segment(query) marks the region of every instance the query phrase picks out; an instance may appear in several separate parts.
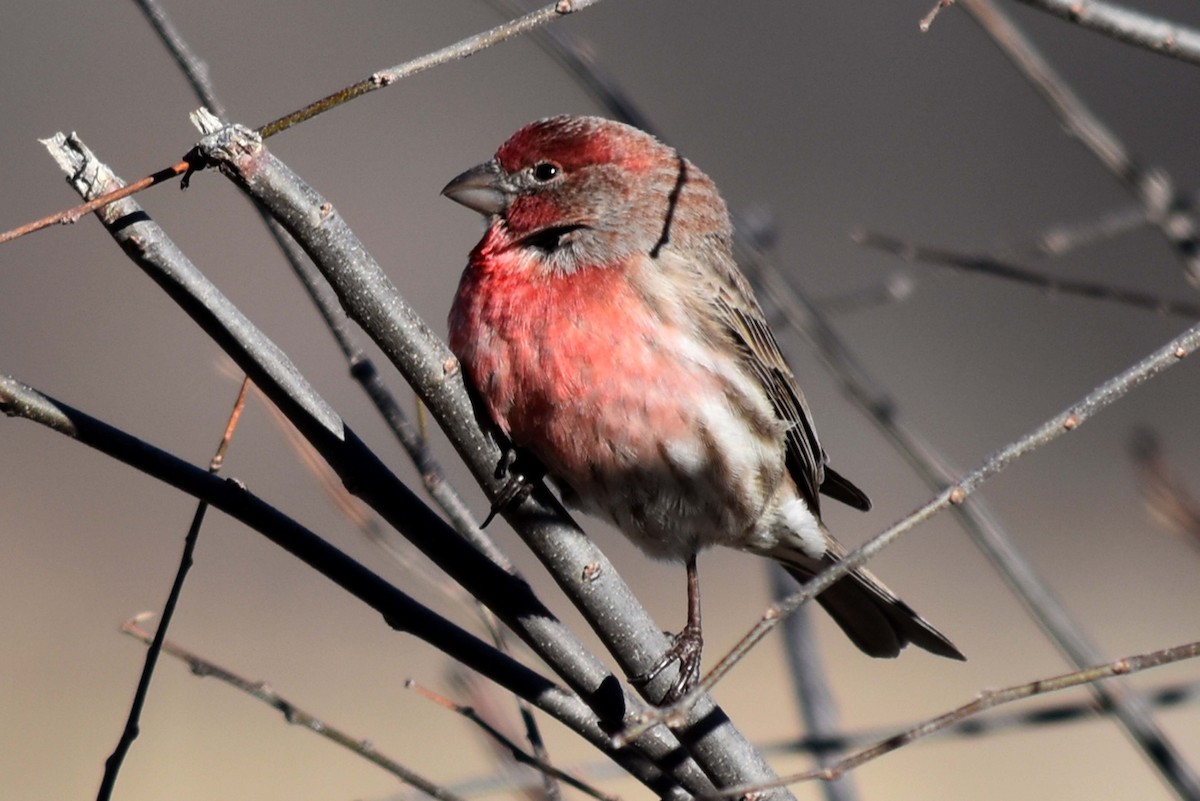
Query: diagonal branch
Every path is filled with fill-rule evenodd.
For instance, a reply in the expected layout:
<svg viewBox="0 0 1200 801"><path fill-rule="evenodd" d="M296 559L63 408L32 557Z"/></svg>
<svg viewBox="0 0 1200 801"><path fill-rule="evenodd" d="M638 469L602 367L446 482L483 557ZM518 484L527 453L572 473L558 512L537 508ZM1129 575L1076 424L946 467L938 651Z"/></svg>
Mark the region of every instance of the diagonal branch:
<svg viewBox="0 0 1200 801"><path fill-rule="evenodd" d="M851 238L858 244L890 253L908 262L921 262L1000 279L1039 289L1051 294L1082 297L1146 310L1161 314L1193 319L1200 318L1200 305L1158 297L1139 290L1112 286L1098 282L1056 278L991 256L958 252L942 248L908 242L889 235L871 231L855 231Z"/></svg>
<svg viewBox="0 0 1200 801"><path fill-rule="evenodd" d="M812 341L833 373L841 382L844 393L859 405L933 490L953 481L957 472L932 445L903 421L895 403L867 373L817 307L796 286L786 283L777 272L763 268L758 275L770 296L789 322ZM1076 668L1101 661L1101 652L1087 637L1027 558L1019 552L986 502L978 497L952 507L961 524L1052 641ZM1173 786L1187 798L1195 798L1195 774L1154 721L1146 702L1123 682L1112 682L1090 687L1102 705L1113 708L1115 717ZM1070 416L1063 421L1075 425Z"/></svg>
<svg viewBox="0 0 1200 801"><path fill-rule="evenodd" d="M852 570L872 558L902 535L945 509L962 504L985 482L1025 455L1078 428L1082 423L1138 386L1187 357L1200 346L1200 324L1187 330L1138 362L1102 384L1076 403L1060 412L1035 429L995 453L974 469L913 512L849 553L839 562L823 571L784 601L772 605L755 625L691 692L673 705L644 714L638 723L613 739L618 745L660 723L675 725L698 694L708 692L747 652L780 623L781 619L812 599ZM1190 774L1185 765L1179 764L1184 773Z"/></svg>
<svg viewBox="0 0 1200 801"><path fill-rule="evenodd" d="M380 767L405 783L440 801L465 801L462 797L438 785L377 750L369 740L357 738L306 711L278 693L265 682L249 680L168 640L163 640L162 651L186 664L189 670L198 677L213 677L279 711L287 723L304 727ZM121 631L149 645L160 636L157 631L152 635L139 626L149 615L142 614L128 620L121 627Z"/></svg>
<svg viewBox="0 0 1200 801"><path fill-rule="evenodd" d="M1175 189L1168 174L1160 169L1144 167L1135 160L1115 133L1095 115L1024 34L992 0L960 0L962 5L1045 100L1069 134L1079 139L1146 210L1148 218L1158 228L1184 264L1185 276L1195 285L1200 285L1200 226L1186 196Z"/></svg>
<svg viewBox="0 0 1200 801"><path fill-rule="evenodd" d="M487 605L587 701L601 720L618 723L640 706L618 681L538 599L528 584L511 575L461 539L377 458L296 370L287 357L207 280L133 201L128 199L100 210L101 221L139 267L146 271L223 349L304 435L350 488L445 571ZM709 783L691 760L679 759L678 744L668 732L659 732L635 746L648 760L663 765L670 779L643 769L636 775L665 792L663 781L702 791ZM75 138L60 137L49 143L82 195L100 194L120 182ZM722 737L736 737L728 723Z"/></svg>
<svg viewBox="0 0 1200 801"><path fill-rule="evenodd" d="M558 0L544 8L408 62L376 72L367 78L262 126L258 132L264 137L268 137L363 95L391 85L398 81L440 65L471 56L493 45L535 29L557 18L594 5L600 0ZM0 244L57 224L71 224L102 206L183 174L186 186L187 175L196 167L187 156L179 162L144 178L70 209L52 214L0 234Z"/></svg>
<svg viewBox="0 0 1200 801"><path fill-rule="evenodd" d="M212 84L207 64L194 53L165 12L158 0L133 0L137 5L160 39L166 47L195 94L208 109L217 116L223 118L227 115L224 106L216 94Z"/></svg>
<svg viewBox="0 0 1200 801"><path fill-rule="evenodd" d="M374 73L367 78L260 127L256 131L265 139L297 124L363 95L391 85L402 79L418 74L436 66L465 58L495 44L536 29L559 17L591 6L600 0L556 0L558 1L487 31L405 63Z"/></svg>
<svg viewBox="0 0 1200 801"><path fill-rule="evenodd" d="M459 494L446 478L444 471L433 455L426 439L408 417L383 380L373 362L359 343L350 322L326 283L291 237L262 207L256 205L255 209L297 278L314 304L347 361L350 374L371 400L418 470L428 493L459 532L494 561L512 572L509 561L490 538L483 532ZM207 67L192 51L157 0L134 0L174 58L198 97L215 116L225 121L224 108L209 79Z"/></svg>
<svg viewBox="0 0 1200 801"><path fill-rule="evenodd" d="M599 801L621 801L620 797L605 794L574 775L560 769L532 754L526 753L518 744L489 722L473 707L456 703L409 678L405 683L405 688L413 690L426 699L450 711L454 712L477 726L490 738L501 746L516 763L528 766L547 776L562 782Z"/></svg>
<svg viewBox="0 0 1200 801"><path fill-rule="evenodd" d="M13 379L0 374L0 413L31 420L76 440L165 483L202 500L255 530L380 613L389 626L417 637L534 704L612 755L595 715L575 696L424 606L249 491L240 482L222 479Z"/></svg>
<svg viewBox="0 0 1200 801"><path fill-rule="evenodd" d="M172 619L187 575L193 563L193 555L208 507L202 500L197 506L185 538L179 565L161 615L161 624L153 637L148 640L149 647L127 720L117 746L107 760L97 797L98 801L106 801L111 797L124 759L140 731L140 718L159 656L164 648L165 635ZM209 466L209 473L216 475L223 464L225 455L244 408L250 383L244 378L221 439Z"/></svg>
<svg viewBox="0 0 1200 801"><path fill-rule="evenodd" d="M1105 679L1125 675L1200 656L1200 642L1194 642L1153 652L1126 657L1109 663L1058 676L996 690L984 691L974 700L847 756L832 765L781 777L780 782L789 784L814 780L833 781L863 764L944 729L991 708L1042 694L1098 682ZM767 789L766 785L748 785L724 790L704 797L704 801L742 796Z"/></svg>
<svg viewBox="0 0 1200 801"><path fill-rule="evenodd" d="M507 483L495 470L502 457L497 441L479 428L455 358L405 300L330 203L271 154L252 131L232 125L204 137L197 148L251 197L268 208L312 258L349 312L411 384L490 498L497 499ZM568 598L575 604L628 675L647 674L668 646L668 638L647 614L608 560L574 523L543 484L504 509L505 517L539 558ZM742 783L737 774L770 774L770 768L709 698L699 698L677 733L690 754L720 784ZM660 702L675 678L670 669L641 690L651 702Z"/></svg>
<svg viewBox="0 0 1200 801"><path fill-rule="evenodd" d="M1016 0L1024 4L1124 43L1193 64L1200 64L1200 31L1181 24L1102 0Z"/></svg>

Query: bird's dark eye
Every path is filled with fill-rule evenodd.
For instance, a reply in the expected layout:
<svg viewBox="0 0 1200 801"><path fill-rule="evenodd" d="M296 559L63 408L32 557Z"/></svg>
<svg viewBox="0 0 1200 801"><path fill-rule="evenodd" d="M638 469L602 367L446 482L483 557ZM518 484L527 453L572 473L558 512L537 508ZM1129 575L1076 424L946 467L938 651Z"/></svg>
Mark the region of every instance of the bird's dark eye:
<svg viewBox="0 0 1200 801"><path fill-rule="evenodd" d="M535 180L542 183L549 182L558 176L561 172L561 168L556 164L549 162L542 162L532 166L532 175Z"/></svg>

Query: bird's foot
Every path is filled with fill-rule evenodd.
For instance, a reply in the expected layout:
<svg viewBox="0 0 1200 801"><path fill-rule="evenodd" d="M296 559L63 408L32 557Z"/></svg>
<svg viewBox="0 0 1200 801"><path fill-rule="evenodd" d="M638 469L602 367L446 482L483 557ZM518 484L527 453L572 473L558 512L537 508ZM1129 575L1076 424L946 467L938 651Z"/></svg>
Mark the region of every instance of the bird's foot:
<svg viewBox="0 0 1200 801"><path fill-rule="evenodd" d="M645 673L631 678L632 683L643 686L652 681L673 663L678 663L679 670L675 680L661 701L664 706L675 703L689 692L699 679L702 658L703 640L700 626L689 624L675 636L673 642L658 661Z"/></svg>
<svg viewBox="0 0 1200 801"><path fill-rule="evenodd" d="M485 529L499 513L512 506L518 505L528 497L544 473L544 468L534 459L518 452L516 447L510 444L504 447L501 458L496 468L495 475L496 479L506 479L504 484L493 500L488 514L480 527Z"/></svg>

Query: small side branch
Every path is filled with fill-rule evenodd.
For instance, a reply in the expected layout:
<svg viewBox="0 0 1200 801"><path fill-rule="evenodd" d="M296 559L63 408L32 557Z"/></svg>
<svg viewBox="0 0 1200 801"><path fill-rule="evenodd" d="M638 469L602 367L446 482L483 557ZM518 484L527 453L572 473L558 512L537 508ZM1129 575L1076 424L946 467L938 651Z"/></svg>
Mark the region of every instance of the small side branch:
<svg viewBox="0 0 1200 801"><path fill-rule="evenodd" d="M375 73L363 80L260 127L257 131L264 139L360 96L391 85L398 81L442 64L465 58L495 44L538 28L559 17L595 4L598 0L560 0L554 3L489 30L413 60Z"/></svg>
<svg viewBox="0 0 1200 801"><path fill-rule="evenodd" d="M461 716L478 727L489 737L505 749L514 761L533 768L545 775L562 782L599 801L620 801L620 797L604 793L576 777L531 754L527 753L514 741L485 719L472 707L456 703L409 678L405 683L406 688L413 690L426 699Z"/></svg>
<svg viewBox="0 0 1200 801"><path fill-rule="evenodd" d="M781 778L780 785L816 780L833 781L861 765L994 707L1035 696L1125 675L1200 656L1200 642L1193 642L1153 652L1123 658L1107 664L997 690L984 691L974 700L856 752L827 767L795 773ZM705 801L742 796L766 789L771 785L759 784L725 789L702 797Z"/></svg>
<svg viewBox="0 0 1200 801"><path fill-rule="evenodd" d="M389 627L416 637L524 699L580 735L643 782L656 789L666 784L651 763L633 751L618 752L610 747L608 735L591 709L578 697L421 604L286 515L262 501L237 482L224 480L0 373L0 413L31 420L74 439L167 484L207 502L262 535L381 614ZM680 755L658 736L649 742L662 746L656 756L666 762L668 754Z"/></svg>
<svg viewBox="0 0 1200 801"><path fill-rule="evenodd" d="M1082 27L1149 51L1178 59L1191 64L1200 64L1200 31L1187 26L1102 0L1016 0Z"/></svg>
<svg viewBox="0 0 1200 801"><path fill-rule="evenodd" d="M1143 309L1160 314L1182 317L1191 320L1200 318L1200 305L1158 297L1138 290L1110 286L1103 283L1057 278L987 255L965 253L909 242L881 233L869 231L860 231L852 233L852 239L858 244L893 254L907 262L921 262L1008 281L1042 290L1050 294L1080 297Z"/></svg>
<svg viewBox="0 0 1200 801"><path fill-rule="evenodd" d="M1200 284L1200 226L1186 198L1176 190L1165 170L1146 167L1138 163L1115 133L1094 113L1011 19L991 0L959 0L960 5L966 9L1046 102L1068 133L1078 139L1145 208L1148 218L1161 232L1183 263L1186 277L1194 284ZM1071 0L1071 5L1087 5L1086 0L1082 4Z"/></svg>
<svg viewBox="0 0 1200 801"><path fill-rule="evenodd" d="M185 539L179 565L161 616L162 622L151 641L123 732L116 747L105 763L105 768L96 801L107 801L111 798L123 761L140 732L140 717L149 689L159 655L165 646L165 636L179 600L186 577L193 563L193 555L208 507L203 500L198 504ZM243 409L250 384L248 379L244 379L227 422L224 432L209 466L209 473L215 475L219 472Z"/></svg>
<svg viewBox="0 0 1200 801"><path fill-rule="evenodd" d="M152 635L140 626L152 615L144 613L127 620L121 627L121 631L147 644L159 643L163 652L185 663L193 674L199 677L212 677L242 692L279 711L287 723L304 727L384 769L405 783L441 801L465 801L461 797L429 780L376 750L371 742L351 735L308 712L279 694L267 682L250 680L168 640L162 639L162 626Z"/></svg>
<svg viewBox="0 0 1200 801"><path fill-rule="evenodd" d="M642 705L545 605L527 583L509 573L458 537L433 510L421 501L344 422L295 367L284 353L211 283L131 198L100 210L102 223L130 257L223 349L303 434L352 491L497 615L574 689L607 726L618 725ZM421 378L414 385L434 388L436 394L421 397L431 407L450 408L451 421L440 420L448 432L463 433L456 445L470 444L464 455L489 480L499 455L494 442L480 430L452 359L433 355L449 352L409 307L332 206L266 152L253 133L235 125L227 131L247 138L219 139L207 153L209 159L223 153L231 170L247 164L240 157L252 152L258 179L285 181L270 201L281 204L280 221L302 226L288 233L318 238L326 249L318 254L359 280L370 279L349 307L366 305L390 324L385 350L400 350ZM666 639L593 544L573 524L547 490L523 502L536 535L541 556L557 566L555 575L577 597L582 591L627 648ZM699 792L712 785L694 760L679 758L679 743L670 732L659 731L636 743L630 751L610 754L638 778L663 792L676 785ZM724 715L719 726L709 716L700 738L713 750L704 758L717 771L729 771L726 785L774 775ZM77 190L88 196L120 182L75 136L53 141L69 165L76 160L87 166L71 170ZM585 575L584 564L606 564L597 575ZM728 748L741 749L744 759L728 760ZM720 716L712 705L697 714ZM308 562L325 573L324 565Z"/></svg>
<svg viewBox="0 0 1200 801"><path fill-rule="evenodd" d="M493 45L542 26L554 19L595 4L600 0L558 0L553 4L442 49L397 66L377 72L367 78L269 123L258 129L262 137L268 137L365 94L391 85L400 80L444 63L465 58ZM181 175L185 176L197 166L187 157L182 161L114 191L67 210L52 214L0 234L0 244L57 224L71 224L100 207ZM209 109L221 117L220 103ZM175 56L183 63L185 59L176 51Z"/></svg>
<svg viewBox="0 0 1200 801"><path fill-rule="evenodd" d="M638 723L613 738L618 745L658 724L677 725L697 697L708 692L760 641L788 614L814 598L853 569L867 562L903 534L947 508L961 504L984 483L1023 456L1076 429L1088 419L1155 375L1173 366L1200 347L1200 329L1199 325L1189 329L1139 362L1098 387L1075 404L1051 418L1034 430L998 451L956 483L892 526L874 537L805 584L800 591L769 607L760 620L691 692L672 705L641 714Z"/></svg>
<svg viewBox="0 0 1200 801"><path fill-rule="evenodd" d="M410 384L491 499L502 497L507 482L495 472L503 454L496 438L479 427L455 357L412 308L330 202L271 153L251 131L232 125L203 137L200 147L242 191L271 209L322 272L353 319L365 330ZM546 486L540 484L528 495L505 507L503 514L599 636L627 676L647 673L667 647L667 639L602 552L586 537ZM718 785L740 783L773 774L769 766L709 697L695 706L678 735L695 761ZM595 660L582 673L575 666L561 674L585 697L603 705L597 713L621 726L644 706ZM545 628L551 619L547 613L505 619L541 656L546 652ZM638 690L657 704L675 677L665 674ZM481 596L487 592L489 605L510 606L509 599L492 587L476 587ZM677 763L672 774L694 770L692 762ZM452 574L458 566L442 564Z"/></svg>

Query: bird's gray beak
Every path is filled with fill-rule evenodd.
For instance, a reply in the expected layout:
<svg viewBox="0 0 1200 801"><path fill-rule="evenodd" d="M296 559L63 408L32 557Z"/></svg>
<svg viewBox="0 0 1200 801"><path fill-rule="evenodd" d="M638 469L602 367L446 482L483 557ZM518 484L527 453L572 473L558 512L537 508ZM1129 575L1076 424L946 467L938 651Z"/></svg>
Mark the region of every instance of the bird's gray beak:
<svg viewBox="0 0 1200 801"><path fill-rule="evenodd" d="M484 215L501 214L506 208L510 197L506 183L506 176L496 159L492 159L462 173L449 182L440 192L444 196Z"/></svg>

